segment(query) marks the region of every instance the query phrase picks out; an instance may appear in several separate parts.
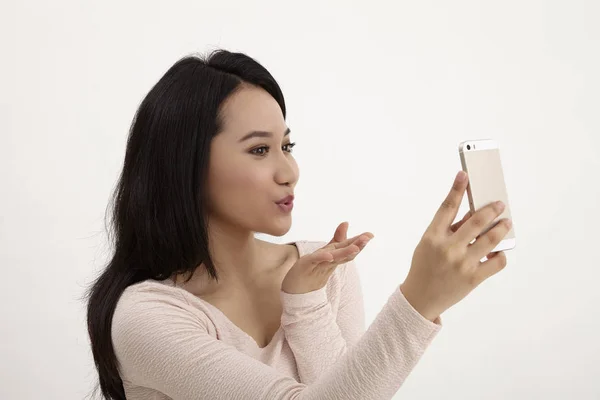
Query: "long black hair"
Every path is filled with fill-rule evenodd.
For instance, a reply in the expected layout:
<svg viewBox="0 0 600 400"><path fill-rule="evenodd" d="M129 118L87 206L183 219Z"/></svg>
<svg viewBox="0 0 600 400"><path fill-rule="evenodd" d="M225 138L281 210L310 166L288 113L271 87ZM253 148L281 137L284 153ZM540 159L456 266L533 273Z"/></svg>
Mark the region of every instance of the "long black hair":
<svg viewBox="0 0 600 400"><path fill-rule="evenodd" d="M221 131L223 124L221 104L245 83L263 88L278 102L285 118L286 112L284 98L277 82L263 66L249 56L220 49L211 52L208 56L188 55L177 61L151 89L141 103L133 119L129 132L122 171L111 198L112 210L108 237L114 248L114 254L103 271L91 284L85 295L87 299L87 324L93 357L99 378L98 387L103 397L110 400L126 400L111 337L112 318L119 298L128 286L149 279L165 279L177 274L189 274L188 280L201 263L211 278L218 281L218 275L209 253L206 211L206 182L211 140Z"/></svg>

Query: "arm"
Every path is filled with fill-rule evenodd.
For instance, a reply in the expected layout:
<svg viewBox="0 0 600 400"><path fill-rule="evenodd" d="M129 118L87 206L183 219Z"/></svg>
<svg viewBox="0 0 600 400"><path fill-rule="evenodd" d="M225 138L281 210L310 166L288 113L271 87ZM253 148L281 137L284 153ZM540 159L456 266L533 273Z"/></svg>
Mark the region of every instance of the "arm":
<svg viewBox="0 0 600 400"><path fill-rule="evenodd" d="M340 302L337 317L334 316L326 294L326 286L319 290L303 294L289 294L283 291L281 293L283 311L281 323L286 335L286 338L295 356L301 383L310 384L314 382L339 361L346 352L364 333L364 308L360 281L355 262L351 261L339 267L336 272L338 276L336 282L340 287Z"/></svg>
<svg viewBox="0 0 600 400"><path fill-rule="evenodd" d="M188 304L183 293L162 293L155 288L143 289L133 291L120 301L113 319L113 343L119 362L121 376L134 384L157 390L175 400L219 400L243 398L285 400L390 399L401 385L440 328L422 317L406 300L399 288L396 289L365 334L333 367L316 382L307 386L244 354L207 334L207 319Z"/></svg>

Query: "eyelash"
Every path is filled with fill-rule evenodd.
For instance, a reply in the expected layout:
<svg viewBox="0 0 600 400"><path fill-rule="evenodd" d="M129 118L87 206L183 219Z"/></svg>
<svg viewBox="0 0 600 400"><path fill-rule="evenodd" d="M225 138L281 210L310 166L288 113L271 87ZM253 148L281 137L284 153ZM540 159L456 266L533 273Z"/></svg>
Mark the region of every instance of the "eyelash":
<svg viewBox="0 0 600 400"><path fill-rule="evenodd" d="M250 154L251 153L260 157L264 157L267 154L270 147L268 146L261 146L254 149L250 150ZM290 143L283 146L283 147L287 146L289 148L288 152L291 153L293 148L296 144L295 141L294 143ZM264 153L260 154L256 153L255 151L261 149L266 149L266 151Z"/></svg>

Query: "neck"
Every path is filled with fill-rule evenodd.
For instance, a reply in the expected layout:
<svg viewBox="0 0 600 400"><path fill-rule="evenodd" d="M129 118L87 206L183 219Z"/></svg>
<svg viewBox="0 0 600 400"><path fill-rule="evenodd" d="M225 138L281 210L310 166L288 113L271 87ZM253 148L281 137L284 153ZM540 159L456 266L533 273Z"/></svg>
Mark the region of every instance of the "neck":
<svg viewBox="0 0 600 400"><path fill-rule="evenodd" d="M254 238L254 232L224 222L213 217L209 222L208 227L209 247L212 260L219 277L218 283L210 278L201 264L190 281L184 285L189 291L198 295L225 291L242 292L264 286L265 283L270 281L277 266L281 264L281 260L276 259L279 255L274 253L267 242Z"/></svg>
<svg viewBox="0 0 600 400"><path fill-rule="evenodd" d="M234 284L238 283L243 284L248 283L257 277L258 274L264 272L264 264L260 262L260 241L254 237L254 232L246 230L212 219L209 224L208 232L209 240L209 246L212 260L221 280Z"/></svg>
<svg viewBox="0 0 600 400"><path fill-rule="evenodd" d="M224 293L238 293L263 287L276 278L281 271L281 267L287 260L287 254L275 251L270 243L254 238L254 232L224 222L213 217L209 222L208 227L209 247L212 260L219 277L218 283L208 277L203 265L199 265L198 269L189 282L182 284L187 290L199 296L213 294L217 292ZM181 278L175 278L178 283Z"/></svg>

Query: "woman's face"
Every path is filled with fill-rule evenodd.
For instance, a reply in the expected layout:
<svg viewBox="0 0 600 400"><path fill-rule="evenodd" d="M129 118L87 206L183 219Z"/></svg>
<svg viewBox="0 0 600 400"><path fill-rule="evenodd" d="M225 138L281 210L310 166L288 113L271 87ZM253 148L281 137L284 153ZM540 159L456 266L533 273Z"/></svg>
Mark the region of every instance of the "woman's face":
<svg viewBox="0 0 600 400"><path fill-rule="evenodd" d="M208 178L209 211L210 219L234 227L275 236L281 236L288 232L291 226L291 212L284 210L276 203L287 196L292 195L299 176L298 166L291 152L291 138L280 107L276 101L263 89L245 84L241 89L227 99L222 108L223 130L212 139ZM260 132L259 134L249 135L253 132Z"/></svg>

